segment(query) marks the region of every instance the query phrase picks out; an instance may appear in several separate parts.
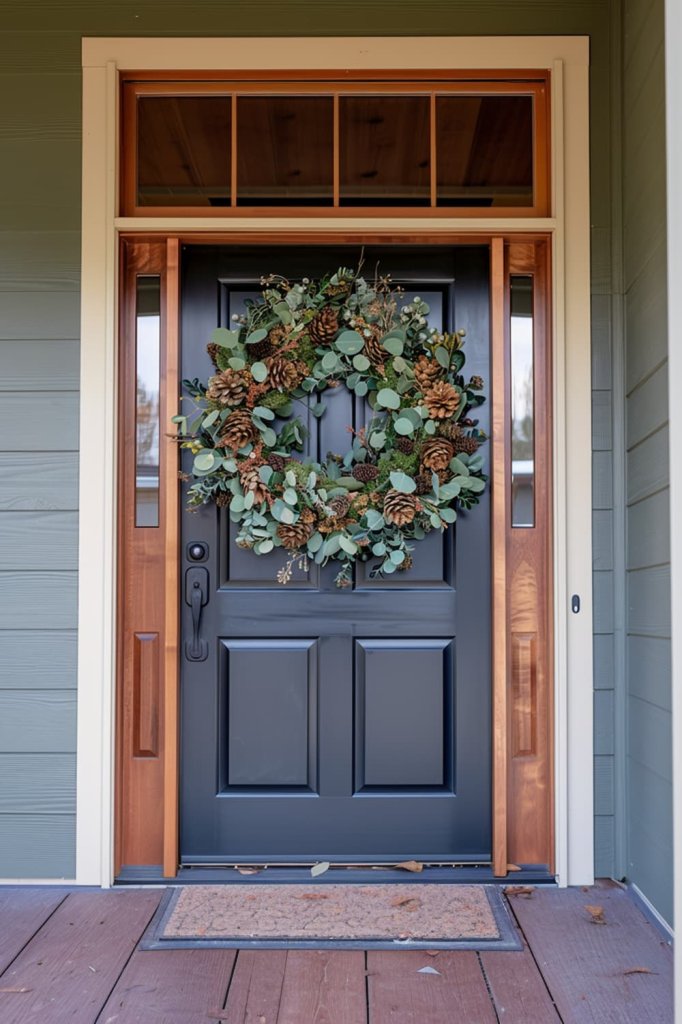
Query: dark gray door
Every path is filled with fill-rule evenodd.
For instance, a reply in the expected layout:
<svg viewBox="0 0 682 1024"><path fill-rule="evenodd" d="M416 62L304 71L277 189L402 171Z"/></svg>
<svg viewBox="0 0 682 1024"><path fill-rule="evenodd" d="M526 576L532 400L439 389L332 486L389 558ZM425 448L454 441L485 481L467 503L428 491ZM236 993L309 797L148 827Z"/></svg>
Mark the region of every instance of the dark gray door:
<svg viewBox="0 0 682 1024"><path fill-rule="evenodd" d="M334 584L335 566L300 573L285 587L274 580L285 557L281 551L259 557L235 546L229 516L211 507L183 514L183 577L197 565L188 558L192 541L207 545L208 599L201 618L201 636L209 646L206 661L182 661L181 855L183 863L286 862L382 862L415 858L427 861L489 861L491 844L490 524L487 499L442 536L436 531L415 547L413 570L375 581L359 566L353 589L339 590ZM182 376L206 378L212 372L205 347L213 328L227 325L246 297L257 294L260 275L274 271L294 279L317 276L340 265L355 265L358 249L231 248L187 247L183 251ZM410 295L419 294L430 302L434 326L467 330L467 371L489 379L489 251L482 247L399 248L365 251L365 267L391 273ZM311 417L310 451L323 458L329 450L344 452L349 446L347 427L365 423L363 403L343 388L326 394L327 409L320 422ZM182 592L183 636L191 637L192 617ZM484 430L489 409L481 408Z"/></svg>

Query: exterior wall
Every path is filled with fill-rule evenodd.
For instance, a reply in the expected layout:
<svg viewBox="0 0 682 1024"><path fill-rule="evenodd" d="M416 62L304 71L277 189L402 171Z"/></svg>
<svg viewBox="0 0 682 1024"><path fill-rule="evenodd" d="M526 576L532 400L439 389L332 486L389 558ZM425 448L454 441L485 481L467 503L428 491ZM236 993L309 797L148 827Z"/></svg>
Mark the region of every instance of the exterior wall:
<svg viewBox="0 0 682 1024"><path fill-rule="evenodd" d="M670 923L672 919L672 741L670 639L670 549L667 336L664 21L664 0L625 0L623 24L623 277L625 304L625 348L627 544L627 655L626 696L627 875Z"/></svg>
<svg viewBox="0 0 682 1024"><path fill-rule="evenodd" d="M326 6L312 2L215 5L211 0L156 5L149 0L133 5L110 2L45 3L39 9L8 3L0 49L0 135L5 143L5 188L0 199L0 284L4 313L0 332L0 377L12 395L0 404L0 465L11 467L0 475L0 560L0 641L19 668L0 658L0 712L11 706L12 717L0 716L0 755L13 770L0 773L0 843L0 876L46 877L74 875L75 634L76 440L78 333L78 257L80 206L80 42L83 35L321 35L338 33L365 35L588 34L591 38L593 171L592 176L594 331L594 454L596 563L595 576L597 791L597 872L611 875L614 862L614 608L613 548L608 539L613 503L611 331L613 297L610 134L612 93L611 32L608 0L535 0L483 0L474 6L464 0L345 4L343 26ZM20 412L33 395L40 403L40 416L23 423Z"/></svg>

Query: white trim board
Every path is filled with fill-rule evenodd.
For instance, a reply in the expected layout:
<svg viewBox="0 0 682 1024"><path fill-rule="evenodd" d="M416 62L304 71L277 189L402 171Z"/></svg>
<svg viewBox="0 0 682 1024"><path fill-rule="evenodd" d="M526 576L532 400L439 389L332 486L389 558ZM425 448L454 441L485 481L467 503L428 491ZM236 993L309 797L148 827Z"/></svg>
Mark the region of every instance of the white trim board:
<svg viewBox="0 0 682 1024"><path fill-rule="evenodd" d="M410 38L328 38L282 39L112 38L83 40L83 185L80 532L77 806L77 879L80 884L110 885L113 871L113 787L115 668L115 381L117 232L123 230L264 231L264 220L116 218L118 114L117 73L122 70L351 69L475 68L552 69L552 218L500 221L452 218L437 223L426 219L343 219L343 223L282 218L276 226L284 228L391 228L453 231L528 230L551 231L553 238L554 417L555 765L556 873L560 884L589 884L593 879L592 603L591 481L583 466L591 449L588 39L584 37L528 37L420 37L418 48ZM570 594L581 594L581 614L570 613ZM566 444L569 393L571 446ZM570 359L566 359L566 338L571 340Z"/></svg>

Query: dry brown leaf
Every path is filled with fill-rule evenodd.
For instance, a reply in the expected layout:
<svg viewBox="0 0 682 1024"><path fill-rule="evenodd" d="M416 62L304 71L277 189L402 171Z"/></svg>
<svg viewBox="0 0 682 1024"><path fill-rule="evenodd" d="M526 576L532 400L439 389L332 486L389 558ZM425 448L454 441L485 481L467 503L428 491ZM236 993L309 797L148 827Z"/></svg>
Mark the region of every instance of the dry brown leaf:
<svg viewBox="0 0 682 1024"><path fill-rule="evenodd" d="M646 967L634 967L624 970L623 975L641 974L646 974L653 975L659 973L653 971Z"/></svg>
<svg viewBox="0 0 682 1024"><path fill-rule="evenodd" d="M585 909L589 913L592 923L599 925L605 925L606 923L603 907L598 905L585 905Z"/></svg>
<svg viewBox="0 0 682 1024"><path fill-rule="evenodd" d="M300 900L312 901L321 900L325 900L330 898L329 894L317 893L303 893L305 894L296 895L295 894L293 898Z"/></svg>
<svg viewBox="0 0 682 1024"><path fill-rule="evenodd" d="M237 867L237 871L242 875L255 875L260 873L261 869L254 867Z"/></svg>
<svg viewBox="0 0 682 1024"><path fill-rule="evenodd" d="M508 873L521 871L522 870L520 866L515 864L507 864L507 871Z"/></svg>
<svg viewBox="0 0 682 1024"><path fill-rule="evenodd" d="M404 896L391 899L391 906L408 910L409 911L416 911L420 905L420 900L416 897Z"/></svg>
<svg viewBox="0 0 682 1024"><path fill-rule="evenodd" d="M418 873L422 872L423 868L423 864L414 860L401 862L396 864L394 868L405 870L409 872Z"/></svg>
<svg viewBox="0 0 682 1024"><path fill-rule="evenodd" d="M525 898L531 898L535 891L535 886L518 885L516 886L506 886L503 893L508 896L521 896Z"/></svg>

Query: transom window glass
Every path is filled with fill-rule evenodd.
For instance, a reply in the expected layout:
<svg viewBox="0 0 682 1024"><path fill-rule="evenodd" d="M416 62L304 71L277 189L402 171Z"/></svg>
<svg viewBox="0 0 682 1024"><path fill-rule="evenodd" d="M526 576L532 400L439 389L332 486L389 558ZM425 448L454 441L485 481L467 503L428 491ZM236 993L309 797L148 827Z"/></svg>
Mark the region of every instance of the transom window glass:
<svg viewBox="0 0 682 1024"><path fill-rule="evenodd" d="M331 208L338 215L375 208L384 212L424 208L448 216L454 209L479 215L539 216L548 214L549 184L547 78L539 73L533 81L381 82L161 83L126 82L123 88L122 213L129 215L189 214L200 208L202 216L229 216L231 212L262 209Z"/></svg>

